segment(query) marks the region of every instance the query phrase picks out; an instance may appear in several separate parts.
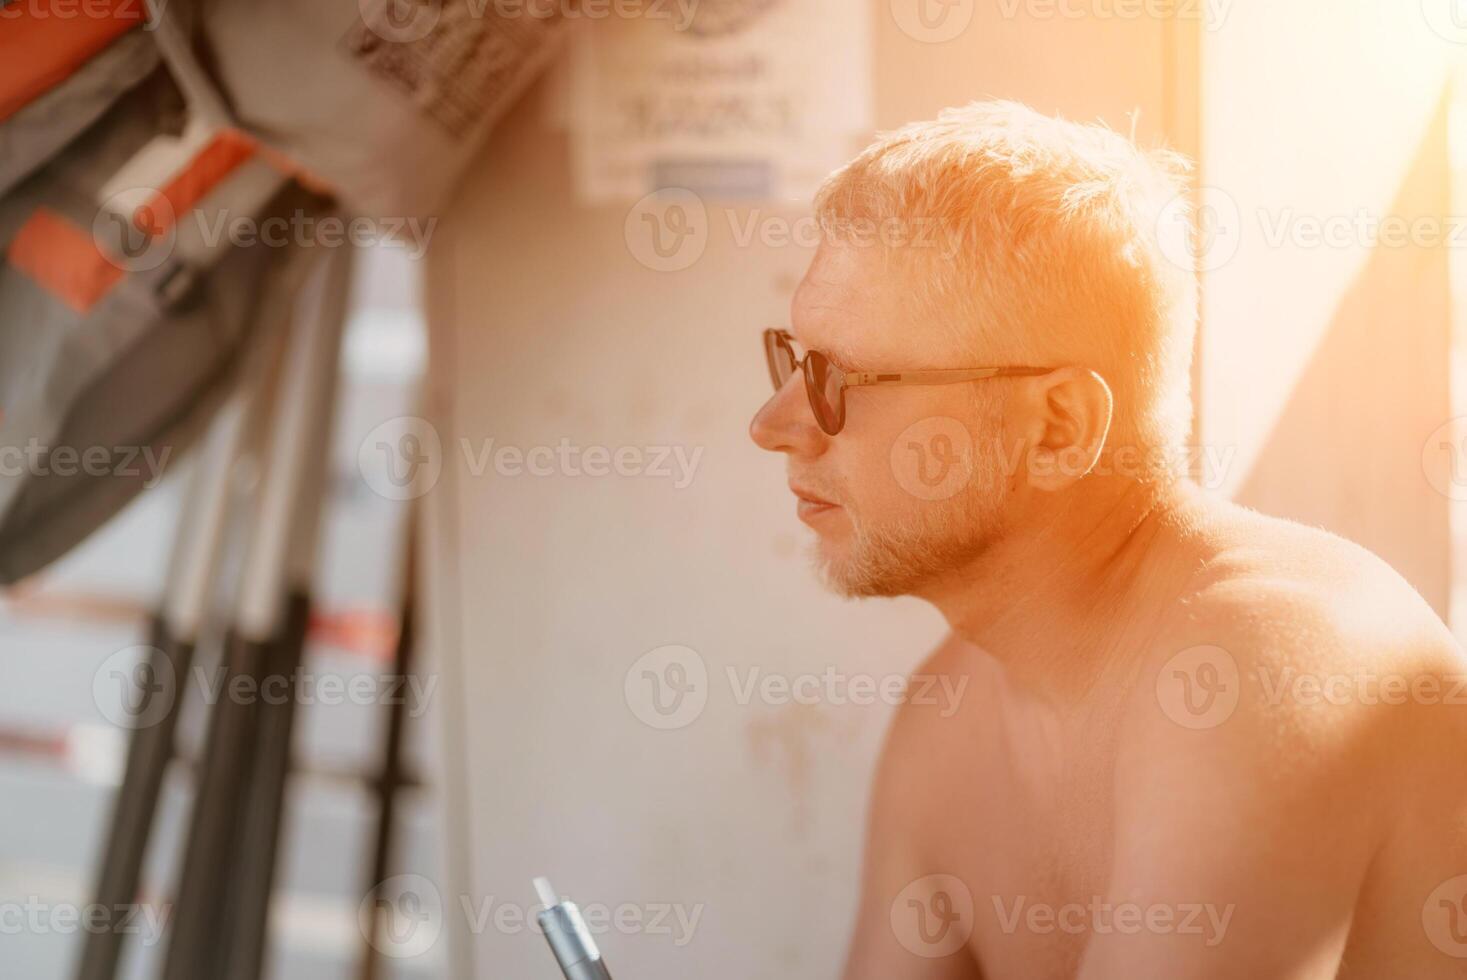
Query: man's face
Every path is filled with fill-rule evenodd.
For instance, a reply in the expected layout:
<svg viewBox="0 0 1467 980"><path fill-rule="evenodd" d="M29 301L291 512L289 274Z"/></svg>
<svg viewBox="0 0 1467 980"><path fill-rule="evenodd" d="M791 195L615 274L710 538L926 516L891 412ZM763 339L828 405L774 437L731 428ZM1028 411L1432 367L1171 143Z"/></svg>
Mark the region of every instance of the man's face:
<svg viewBox="0 0 1467 980"><path fill-rule="evenodd" d="M787 454L789 485L798 499L798 516L818 534L814 553L831 587L850 596L914 594L973 561L1002 534L1007 487L1003 430L1003 381L927 386L881 386L846 388L846 422L838 436L822 432L808 403L802 375L797 371L754 417L750 435L762 448ZM818 349L845 371L888 371L977 367L955 337L917 315L911 284L921 264L887 260L882 249L824 243L792 300L791 327L799 355Z"/></svg>

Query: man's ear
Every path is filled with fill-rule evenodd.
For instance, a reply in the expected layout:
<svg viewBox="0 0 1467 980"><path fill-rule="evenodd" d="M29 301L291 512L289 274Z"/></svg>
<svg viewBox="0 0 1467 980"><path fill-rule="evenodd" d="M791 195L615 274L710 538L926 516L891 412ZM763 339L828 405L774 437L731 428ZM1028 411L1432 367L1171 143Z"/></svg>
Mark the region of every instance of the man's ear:
<svg viewBox="0 0 1467 980"><path fill-rule="evenodd" d="M1106 381L1094 371L1076 367L1065 367L1033 379L1025 388L1027 426L1030 443L1027 472L1029 484L1039 490L1056 491L1068 487L1090 472L1096 465L1104 448L1113 413L1113 395Z"/></svg>

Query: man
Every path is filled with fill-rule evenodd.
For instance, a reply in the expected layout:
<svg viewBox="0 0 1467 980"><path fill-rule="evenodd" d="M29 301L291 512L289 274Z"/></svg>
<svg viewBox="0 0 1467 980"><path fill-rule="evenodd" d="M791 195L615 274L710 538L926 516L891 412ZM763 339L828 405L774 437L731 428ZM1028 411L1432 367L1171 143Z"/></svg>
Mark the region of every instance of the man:
<svg viewBox="0 0 1467 980"><path fill-rule="evenodd" d="M789 482L829 583L846 596L918 595L940 609L953 631L921 671L969 681L958 712L911 702L898 711L875 778L862 896L845 980L1363 978L1423 980L1467 976L1467 669L1447 629L1401 577L1368 552L1336 537L1206 497L1184 478L1195 298L1192 272L1166 259L1167 208L1182 188L1179 157L1142 151L1110 130L1048 118L1014 103L978 103L887 135L827 181L815 205L826 235L793 301L790 332L765 335L777 392L751 422L754 441L786 456Z"/></svg>

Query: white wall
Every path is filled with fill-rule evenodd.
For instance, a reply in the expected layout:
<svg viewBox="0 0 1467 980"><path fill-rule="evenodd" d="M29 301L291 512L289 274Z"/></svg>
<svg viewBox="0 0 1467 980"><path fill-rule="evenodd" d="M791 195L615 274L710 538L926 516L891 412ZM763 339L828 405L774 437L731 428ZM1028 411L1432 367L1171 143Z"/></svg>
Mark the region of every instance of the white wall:
<svg viewBox="0 0 1467 980"><path fill-rule="evenodd" d="M1448 502L1422 475L1422 449L1430 434L1450 417L1447 366L1449 335L1447 250L1422 239L1401 247L1374 244L1369 232L1321 245L1313 238L1315 227L1345 228L1361 215L1376 221L1450 214L1445 104L1447 65L1467 55L1467 31L1449 41L1421 13L1448 5L1327 0L1256 3L1237 0L1220 28L1203 36L1203 175L1222 220L1205 284L1200 400L1203 442L1230 461L1217 484L1222 491L1260 509L1332 529L1371 547L1398 568L1444 613L1449 582Z"/></svg>

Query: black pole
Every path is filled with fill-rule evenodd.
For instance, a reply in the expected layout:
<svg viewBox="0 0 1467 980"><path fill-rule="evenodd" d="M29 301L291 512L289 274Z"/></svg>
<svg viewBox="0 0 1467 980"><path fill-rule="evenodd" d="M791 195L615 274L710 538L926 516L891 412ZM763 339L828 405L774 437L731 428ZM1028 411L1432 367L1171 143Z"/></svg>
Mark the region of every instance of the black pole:
<svg viewBox="0 0 1467 980"><path fill-rule="evenodd" d="M171 937L162 976L166 980L200 980L218 975L210 972L226 924L224 902L229 885L228 877L236 851L239 816L252 763L259 717L257 693L272 644L248 640L231 632L226 642L218 700L211 710L208 736L193 802L191 823L171 924ZM236 683L244 696L235 696Z"/></svg>
<svg viewBox="0 0 1467 980"><path fill-rule="evenodd" d="M253 770L249 776L247 798L240 812L241 821L228 892L224 905L224 927L214 968L207 976L240 980L256 980L262 975L268 935L270 901L273 890L288 777L292 768L292 735L298 698L298 669L303 659L311 606L310 596L304 590L293 592L288 601L283 635L269 650L264 672L269 697L260 704Z"/></svg>
<svg viewBox="0 0 1467 980"><path fill-rule="evenodd" d="M148 658L142 666L150 682L142 685L137 703L128 706L137 724L131 735L124 777L113 804L110 826L100 859L100 868L93 892L94 905L106 911L106 927L88 929L76 980L114 980L123 946L122 926L132 917L121 918L139 901L141 873L164 780L174 753L174 740L186 675L193 661L194 645L174 639L162 615L155 615L151 621ZM168 699L166 705L154 699L160 693ZM154 712L160 713L156 721L150 721Z"/></svg>
<svg viewBox="0 0 1467 980"><path fill-rule="evenodd" d="M370 874L363 893L369 894L388 877L391 864L398 792L410 781L402 766L402 748L407 718L406 695L391 704L384 740L380 775L375 784L379 807ZM411 675L415 640L414 606L415 602L415 551L417 546L415 515L410 515L405 545L403 595L400 627L394 654L394 676L403 682L401 690L407 691L406 679ZM380 921L375 912L371 918L360 971L361 980L377 980L380 960L376 943L380 937Z"/></svg>

